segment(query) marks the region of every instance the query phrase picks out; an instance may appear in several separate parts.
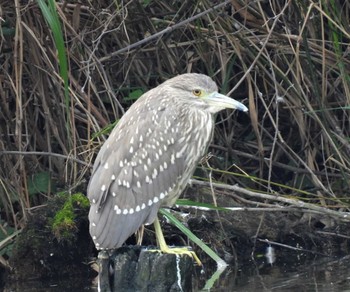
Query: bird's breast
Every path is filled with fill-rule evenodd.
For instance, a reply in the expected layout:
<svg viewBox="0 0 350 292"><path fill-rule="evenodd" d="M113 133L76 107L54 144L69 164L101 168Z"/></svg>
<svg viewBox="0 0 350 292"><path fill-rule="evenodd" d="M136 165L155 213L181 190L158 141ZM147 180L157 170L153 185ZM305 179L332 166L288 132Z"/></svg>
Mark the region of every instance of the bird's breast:
<svg viewBox="0 0 350 292"><path fill-rule="evenodd" d="M176 154L176 158L183 157L185 166L183 171L171 193L162 204L164 206L172 206L185 188L189 180L192 176L200 160L206 152L213 135L214 123L213 117L210 113L193 110L189 116L188 114L186 124L181 125L182 132L177 142L178 150Z"/></svg>

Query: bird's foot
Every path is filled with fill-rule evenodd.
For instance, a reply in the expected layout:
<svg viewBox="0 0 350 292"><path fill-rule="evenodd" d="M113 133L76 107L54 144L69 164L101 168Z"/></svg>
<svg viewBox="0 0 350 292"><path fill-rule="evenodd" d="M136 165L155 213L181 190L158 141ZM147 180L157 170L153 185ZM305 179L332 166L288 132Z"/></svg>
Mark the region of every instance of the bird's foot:
<svg viewBox="0 0 350 292"><path fill-rule="evenodd" d="M168 245L164 246L159 249L152 249L147 251L154 252L160 252L168 254L183 255L187 255L194 259L199 266L202 266L202 264L200 260L194 251L189 250L189 248L185 247L179 248L181 247L170 248Z"/></svg>

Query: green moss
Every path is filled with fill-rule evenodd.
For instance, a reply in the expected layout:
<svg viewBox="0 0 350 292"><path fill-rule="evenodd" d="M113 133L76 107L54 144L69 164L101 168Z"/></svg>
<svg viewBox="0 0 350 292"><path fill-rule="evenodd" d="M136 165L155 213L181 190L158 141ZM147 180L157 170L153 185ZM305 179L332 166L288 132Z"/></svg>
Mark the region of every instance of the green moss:
<svg viewBox="0 0 350 292"><path fill-rule="evenodd" d="M75 239L78 229L77 220L82 210L89 208L89 202L87 198L81 193L77 193L72 195L65 193L59 194L64 198L65 202L60 210L57 211L51 223L52 231L58 241L64 240L67 241L71 241Z"/></svg>
<svg viewBox="0 0 350 292"><path fill-rule="evenodd" d="M79 206L84 209L88 209L90 205L89 201L85 195L81 193L76 193L71 196L71 200L73 205L75 204Z"/></svg>
<svg viewBox="0 0 350 292"><path fill-rule="evenodd" d="M82 194L78 193L71 195L66 192L57 194L48 200L45 207L36 209L31 213L27 224L16 240L11 258L11 266L14 267L17 279L23 279L43 277L60 277L68 274L70 278L74 273L79 273L86 270L83 263L89 258L94 246L88 231L89 222L87 218L89 203L86 197Z"/></svg>

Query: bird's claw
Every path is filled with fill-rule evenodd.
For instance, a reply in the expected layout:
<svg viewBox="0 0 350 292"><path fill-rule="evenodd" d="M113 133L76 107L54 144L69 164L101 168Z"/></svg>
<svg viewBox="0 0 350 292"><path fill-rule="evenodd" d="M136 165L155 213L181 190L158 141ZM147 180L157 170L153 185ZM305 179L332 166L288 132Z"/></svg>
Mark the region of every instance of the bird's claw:
<svg viewBox="0 0 350 292"><path fill-rule="evenodd" d="M164 249L152 249L147 251L154 252L159 252L167 254L183 255L187 255L194 259L196 263L200 266L202 266L202 264L200 260L194 251L190 251L187 247L179 248L180 247L173 248L168 247Z"/></svg>

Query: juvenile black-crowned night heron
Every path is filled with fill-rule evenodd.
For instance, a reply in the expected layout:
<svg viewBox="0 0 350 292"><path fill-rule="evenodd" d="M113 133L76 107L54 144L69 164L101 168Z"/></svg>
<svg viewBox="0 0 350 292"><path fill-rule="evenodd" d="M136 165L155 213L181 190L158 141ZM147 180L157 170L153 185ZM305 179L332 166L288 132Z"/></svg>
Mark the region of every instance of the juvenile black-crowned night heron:
<svg viewBox="0 0 350 292"><path fill-rule="evenodd" d="M91 206L89 214L90 232L97 249L114 249L119 247L144 224L155 223L156 236L161 251L168 253L190 253L181 249L169 249L165 243L156 214L161 206L172 206L185 188L199 161L205 153L212 138L215 121L214 114L226 108L237 109L243 111L249 110L242 103L218 93L218 88L210 77L200 74L183 74L168 80L144 94L133 104L120 120L101 149L95 161L91 178L87 191Z"/></svg>

